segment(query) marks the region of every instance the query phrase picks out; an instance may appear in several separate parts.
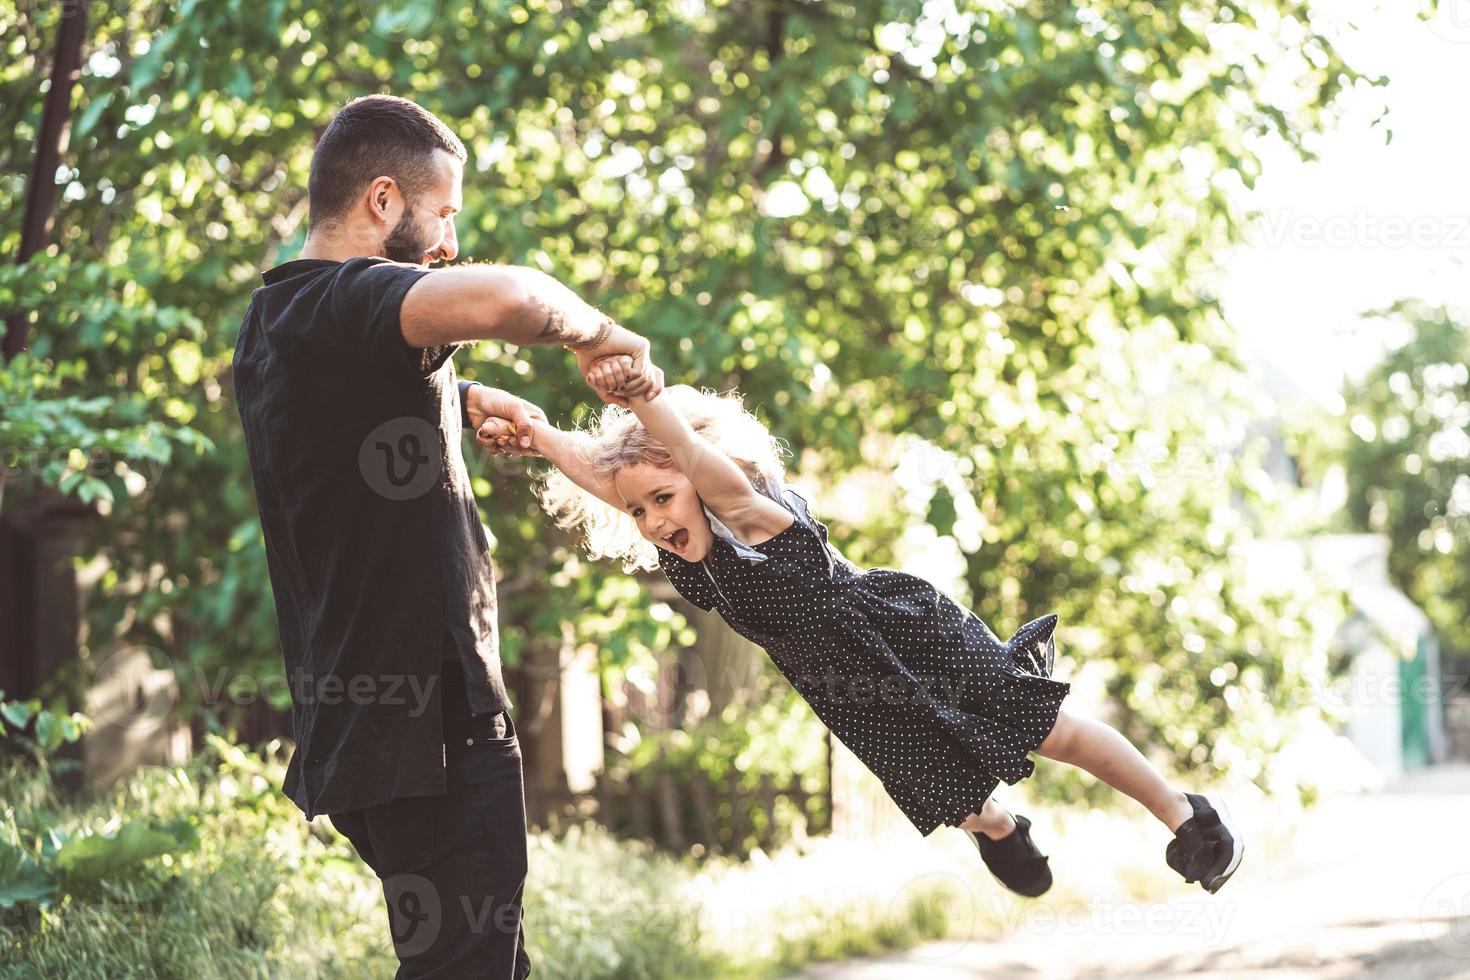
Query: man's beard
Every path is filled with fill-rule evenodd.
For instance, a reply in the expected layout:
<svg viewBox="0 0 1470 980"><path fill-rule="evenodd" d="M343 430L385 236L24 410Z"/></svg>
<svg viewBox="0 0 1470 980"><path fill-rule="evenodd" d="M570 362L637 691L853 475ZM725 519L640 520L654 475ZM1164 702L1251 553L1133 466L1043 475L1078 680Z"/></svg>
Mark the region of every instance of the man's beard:
<svg viewBox="0 0 1470 980"><path fill-rule="evenodd" d="M405 211L385 240L383 250L385 257L396 262L422 264L430 244L411 219L411 206L405 200Z"/></svg>

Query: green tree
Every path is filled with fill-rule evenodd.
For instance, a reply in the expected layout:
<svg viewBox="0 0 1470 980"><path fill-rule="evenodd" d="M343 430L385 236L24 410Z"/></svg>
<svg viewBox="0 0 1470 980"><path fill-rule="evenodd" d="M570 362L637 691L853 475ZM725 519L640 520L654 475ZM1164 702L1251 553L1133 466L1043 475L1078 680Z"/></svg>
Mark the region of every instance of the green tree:
<svg viewBox="0 0 1470 980"><path fill-rule="evenodd" d="M470 150L460 239L464 256L541 266L652 338L673 379L740 388L802 455L802 477L826 485L867 466L874 439L914 435L952 452L954 476L923 510L832 523L836 539L856 561L884 562L899 528L923 520L949 536L967 499L982 519L966 575L977 611L1001 630L1044 608L1060 611L1074 646L1105 665L1134 730L1198 761L1213 735L1269 747L1282 733L1260 721L1296 703L1310 596L1263 598L1246 589L1230 551L1250 533L1230 516L1230 491L1254 496L1259 485L1248 454L1221 470L1191 471L1186 459L1217 459L1243 416L1231 400L1230 336L1209 283L1211 253L1234 240L1227 190L1255 180L1259 139L1282 139L1306 153L1344 87L1368 84L1314 27L1306 0L1139 3L1119 1L922 4L888 0L466 1L318 4L287 0L92 5L81 102L72 128L51 259L27 274L57 284L55 314L33 317L34 356L71 369L78 392L140 392L162 416L201 432L215 450L174 459L143 496L117 507L94 547L111 562L96 614L99 637L119 625L183 663L267 674L278 670L272 604L227 371L238 321L261 269L293 256L303 237L311 135L346 98L376 90L414 97L451 122ZM480 462L476 485L505 575L503 633L508 660L553 658L566 626L615 663L668 644L673 627L628 606L629 582L614 568L585 569L546 526L520 476ZM24 170L40 113L41 51L69 6L0 4L8 58L0 70L1 240L14 246ZM534 399L561 423L578 419L589 401L560 352L481 346L459 358L462 372ZM125 314L98 323L77 311L104 290ZM1266 69L1292 80L1291 100L1265 96Z"/></svg>
<svg viewBox="0 0 1470 980"><path fill-rule="evenodd" d="M1347 473L1349 518L1357 529L1387 534L1391 543L1389 563L1391 577L1430 616L1452 656L1470 657L1470 367L1470 328L1445 308L1432 308L1418 301L1404 301L1382 314L1408 327L1409 340L1386 355L1365 377L1345 391L1347 426L1341 458Z"/></svg>

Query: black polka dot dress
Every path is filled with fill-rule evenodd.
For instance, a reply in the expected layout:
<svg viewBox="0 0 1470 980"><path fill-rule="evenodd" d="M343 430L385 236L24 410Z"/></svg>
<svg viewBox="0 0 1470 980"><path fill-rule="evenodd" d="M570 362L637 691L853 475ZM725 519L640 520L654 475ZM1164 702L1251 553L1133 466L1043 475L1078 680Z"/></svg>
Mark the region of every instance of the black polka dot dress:
<svg viewBox="0 0 1470 980"><path fill-rule="evenodd" d="M703 562L691 562L660 548L661 568L682 596L705 610L716 609L735 631L760 645L838 739L875 774L904 813L926 835L941 825L955 826L980 809L1002 779L1011 785L1034 772L1029 755L1052 729L1070 684L1052 679L1054 615L1035 620L1004 643L974 613L952 601L924 579L887 568L860 570L844 561L828 543L826 526L811 516L802 496L773 484L766 491L795 514L794 523L770 539L752 546L741 542L706 508L716 540Z"/></svg>

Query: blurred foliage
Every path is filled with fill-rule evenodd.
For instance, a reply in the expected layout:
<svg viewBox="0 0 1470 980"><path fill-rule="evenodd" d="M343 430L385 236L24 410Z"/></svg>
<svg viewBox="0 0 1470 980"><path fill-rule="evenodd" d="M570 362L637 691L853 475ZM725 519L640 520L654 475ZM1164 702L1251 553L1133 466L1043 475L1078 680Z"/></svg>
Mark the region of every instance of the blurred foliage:
<svg viewBox="0 0 1470 980"><path fill-rule="evenodd" d="M660 773L671 773L685 833L701 826L698 800L690 785L697 776L708 780L713 809L706 817L724 854L748 855L765 841L766 850L804 839L811 831L811 817L830 827L831 815L826 808L826 730L807 703L782 682L780 688L745 697L720 712L676 728L644 733L626 756L611 756L604 778L643 795L650 812L658 807L657 785ZM784 795L788 789L798 789L817 801L809 813ZM780 799L769 810L760 796L763 779L768 781ZM603 822L619 833L634 829L603 818ZM738 817L734 808L741 807L746 811ZM757 686L771 688L770 680Z"/></svg>
<svg viewBox="0 0 1470 980"><path fill-rule="evenodd" d="M975 610L1002 631L1049 609L1060 613L1073 651L1102 665L1129 732L1197 763L1220 737L1254 751L1216 754L1211 762L1258 756L1286 737L1273 712L1296 707L1291 680L1310 672L1311 596L1256 596L1230 554L1250 536L1231 500L1261 496L1260 470L1251 451L1199 470L1242 439L1245 421L1210 260L1237 232L1223 190L1255 181L1261 142L1281 139L1306 154L1343 88L1368 84L1315 29L1306 0L1191 0L1165 5L1111 0L920 3L786 0L429 0L322 5L286 0L130 4L90 3L81 93L62 173L52 252L97 285L56 290L47 309L29 307L33 356L74 378L81 395L135 393L216 448L173 457L141 497L120 501L92 547L111 564L90 608L99 639L118 630L206 673L221 664L262 676L279 670L267 573L229 381L230 346L259 271L293 256L303 240L311 136L348 97L379 90L414 97L449 121L470 149L459 238L463 256L542 267L651 338L672 378L740 389L802 456L800 480L829 486L873 463L871 438L913 436L948 450L954 463L927 507L831 521L836 542L856 561L886 563L899 528L921 521L962 541ZM669 631L630 603L630 584L613 568L582 569L536 508L518 466L470 459L505 578L502 631L509 662L575 638L600 643L607 668L650 655ZM0 72L0 243L14 249L51 38L70 5L0 3L7 57ZM591 403L561 352L484 345L457 360L463 374L512 389L568 424ZM19 286L40 289L62 264L34 262ZM117 309L102 323L82 313L102 292Z"/></svg>
<svg viewBox="0 0 1470 980"><path fill-rule="evenodd" d="M24 353L0 367L0 493L14 480L15 493L30 494L43 487L74 495L84 503L99 501L106 505L144 489L148 477L172 462L176 444L203 454L213 448L209 440L178 420L163 406L135 387L100 392L87 383L85 364L72 360L51 360ZM131 338L144 320L180 321L187 315L175 310L160 311L151 304L130 304L117 299L125 284L100 263L71 263L67 257L42 254L24 266L0 265L0 309L26 309L42 322L74 326L87 344L98 344L118 330ZM82 388L92 388L85 397L75 393Z"/></svg>
<svg viewBox="0 0 1470 980"><path fill-rule="evenodd" d="M90 726L89 720L82 714L60 712L44 707L38 699L19 701L5 699L4 691L0 690L0 743L0 755L17 754L35 761L44 759L63 745L76 742Z"/></svg>
<svg viewBox="0 0 1470 980"><path fill-rule="evenodd" d="M54 763L62 767L73 760L51 757L64 744L76 742L90 726L90 719L78 713L63 715L42 707L38 701L6 701L0 691L0 749L19 750L0 753L0 766L7 767L3 782L28 787L12 796L8 784L6 799L13 801L0 818L0 913L15 919L69 901L94 901L117 897L124 889L135 895L167 887L167 879L159 876L153 858L178 854L197 845L194 825L182 818L165 823L137 820L113 820L103 827L70 828L50 819L50 813L33 809L23 827L13 806L24 810L36 787L48 787Z"/></svg>
<svg viewBox="0 0 1470 980"><path fill-rule="evenodd" d="M261 758L214 738L187 767L144 768L96 799L61 798L46 767L12 764L0 769L0 866L15 863L29 875L6 874L6 911L0 918L0 955L7 977L126 977L367 976L387 974L392 955L379 921L382 898L374 880L343 839L313 831L278 790L284 764L278 754Z"/></svg>
<svg viewBox="0 0 1470 980"><path fill-rule="evenodd" d="M1394 582L1425 610L1439 632L1447 655L1470 659L1470 324L1443 308L1430 308L1416 301L1404 301L1381 313L1403 324L1410 332L1407 342L1393 350L1360 381L1344 390L1348 432L1343 433L1342 461L1347 473L1349 515L1357 529L1387 534L1391 543L1389 570Z"/></svg>
<svg viewBox="0 0 1470 980"><path fill-rule="evenodd" d="M784 776L793 772L810 772L821 765L825 751L821 736L824 730L807 704L792 691L784 691L784 695L728 707L718 715L708 716L683 728L647 734L629 754L626 763L630 774L655 773L666 770L684 774L697 770L713 781L723 781L733 773L743 788L755 788L761 775ZM821 787L814 785L808 787L813 793Z"/></svg>

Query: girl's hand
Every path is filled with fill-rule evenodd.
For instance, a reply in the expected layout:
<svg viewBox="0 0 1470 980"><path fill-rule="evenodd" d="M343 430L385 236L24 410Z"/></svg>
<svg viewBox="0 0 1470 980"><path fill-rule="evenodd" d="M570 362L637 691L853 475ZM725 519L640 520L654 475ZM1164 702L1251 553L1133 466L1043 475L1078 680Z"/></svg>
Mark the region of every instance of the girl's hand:
<svg viewBox="0 0 1470 980"><path fill-rule="evenodd" d="M471 423L478 431L491 417L511 423L520 436L519 441L522 449L529 450L533 426L537 422L546 422L545 413L536 405L500 389L492 388L476 383L469 390L466 407Z"/></svg>
<svg viewBox="0 0 1470 980"><path fill-rule="evenodd" d="M542 455L537 446L535 421L520 426L508 419L492 416L485 420L476 432L476 441L491 455L511 457L529 456L538 457ZM524 445L527 435L530 439L530 445Z"/></svg>
<svg viewBox="0 0 1470 980"><path fill-rule="evenodd" d="M611 355L595 360L589 369L585 379L604 402L630 408L630 398L642 394L646 400L651 400L661 392L664 386L664 376L662 370L646 360L642 374L635 372L633 359L625 355Z"/></svg>

